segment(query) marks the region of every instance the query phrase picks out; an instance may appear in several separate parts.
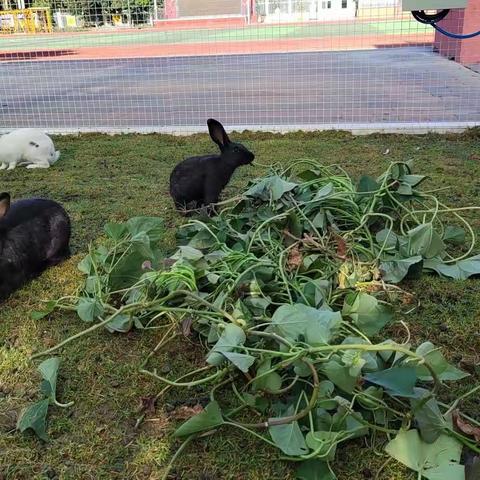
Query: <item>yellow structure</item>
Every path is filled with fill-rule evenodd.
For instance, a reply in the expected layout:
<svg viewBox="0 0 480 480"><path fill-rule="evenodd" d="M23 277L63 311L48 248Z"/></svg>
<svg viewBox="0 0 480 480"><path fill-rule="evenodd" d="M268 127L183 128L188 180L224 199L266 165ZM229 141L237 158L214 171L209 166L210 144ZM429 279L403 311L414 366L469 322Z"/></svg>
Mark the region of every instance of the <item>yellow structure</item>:
<svg viewBox="0 0 480 480"><path fill-rule="evenodd" d="M0 33L22 33L33 34L41 32L50 33L53 31L50 10L47 8L27 8L29 9L16 10L0 11Z"/></svg>

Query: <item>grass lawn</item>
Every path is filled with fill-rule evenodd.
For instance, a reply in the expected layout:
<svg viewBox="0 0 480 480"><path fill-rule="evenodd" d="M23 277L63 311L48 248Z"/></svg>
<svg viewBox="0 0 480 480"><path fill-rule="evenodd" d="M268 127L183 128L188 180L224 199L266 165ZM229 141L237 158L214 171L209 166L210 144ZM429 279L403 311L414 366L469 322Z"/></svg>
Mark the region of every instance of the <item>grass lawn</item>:
<svg viewBox="0 0 480 480"><path fill-rule="evenodd" d="M408 20L389 20L370 22L342 23L314 23L303 25L260 25L248 26L241 28L176 30L166 31L158 30L122 32L103 32L99 34L52 35L28 36L23 35L3 37L0 34L0 51L25 50L37 50L47 48L72 48L121 45L197 43L225 41L252 41L273 40L287 38L311 38L357 36L369 35L374 36L382 35L423 34L431 28L408 18Z"/></svg>
<svg viewBox="0 0 480 480"><path fill-rule="evenodd" d="M172 411L178 404L203 394L201 390L172 392L159 402L155 411L135 430L141 400L157 393L162 385L137 373L138 365L158 341L160 334L132 332L124 336L96 332L70 344L62 351L58 395L61 402L76 401L70 409L51 408L48 422L49 444L44 444L29 434L17 434L14 429L19 410L38 396L39 377L28 356L86 328L74 315L56 313L49 318L36 321L30 319L29 312L40 307L41 300L56 298L74 291L80 280L75 267L90 242L101 236L103 223L110 220L125 220L134 215L157 215L165 218L171 242L181 218L174 212L168 193L168 176L174 165L185 156L210 152L213 146L207 136L185 137L125 135L117 136L86 135L79 137L60 137L55 140L63 155L58 165L47 171L18 169L0 175L1 190L10 191L14 197L41 195L63 202L73 220L73 259L47 272L0 307L0 479L158 479L178 444L170 435L176 424ZM315 158L326 164L339 163L353 175L381 173L390 161L415 159L418 172L430 175L429 188L452 187L437 194L447 203L456 206L478 204L480 191L480 129L462 135L382 136L355 137L342 133L272 135L246 133L234 136L253 149L262 165L280 161L285 164L297 158ZM453 282L431 276L404 286L419 297L421 308L412 316L405 318L412 332L413 344L429 339L442 348L451 362L472 373L471 377L444 390L444 401L450 401L480 381L480 280ZM276 452L240 433L223 430L220 434L192 444L176 463L177 478L187 480L228 480L293 479L291 467L279 461ZM336 469L340 480L370 480L386 460L378 443L376 455L362 440L351 444L337 453ZM154 362L164 374L178 374L202 360L202 350L185 341L159 354ZM236 174L224 196L232 195L251 179L265 171L265 166L245 167ZM394 462L390 462L378 477L382 480L409 480L416 477ZM467 413L479 419L480 401L476 396L461 407ZM480 232L480 218L477 211L469 216L475 231Z"/></svg>

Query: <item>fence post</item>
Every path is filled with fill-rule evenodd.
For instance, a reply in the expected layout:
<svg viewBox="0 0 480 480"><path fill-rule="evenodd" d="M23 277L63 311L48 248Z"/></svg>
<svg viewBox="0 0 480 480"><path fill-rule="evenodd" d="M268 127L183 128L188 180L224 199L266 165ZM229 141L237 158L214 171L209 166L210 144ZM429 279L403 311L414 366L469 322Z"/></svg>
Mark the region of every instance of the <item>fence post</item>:
<svg viewBox="0 0 480 480"><path fill-rule="evenodd" d="M434 45L440 54L463 64L473 64L480 62L480 36L475 38L463 40L452 39L438 32L435 33L435 40ZM467 34L480 29L480 0L470 0L466 9L452 9L446 18L439 23L445 30L460 34Z"/></svg>

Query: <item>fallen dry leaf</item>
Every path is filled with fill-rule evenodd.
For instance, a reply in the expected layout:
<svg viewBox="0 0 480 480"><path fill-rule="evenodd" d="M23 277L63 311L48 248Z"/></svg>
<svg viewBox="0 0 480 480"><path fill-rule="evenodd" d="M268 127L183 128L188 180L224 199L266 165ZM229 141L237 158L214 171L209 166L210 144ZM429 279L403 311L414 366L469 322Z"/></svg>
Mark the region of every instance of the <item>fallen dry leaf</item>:
<svg viewBox="0 0 480 480"><path fill-rule="evenodd" d="M347 251L347 245L345 241L342 236L337 235L336 237L337 241L337 256L341 259L346 259Z"/></svg>
<svg viewBox="0 0 480 480"><path fill-rule="evenodd" d="M182 406L177 408L170 413L170 417L176 420L187 420L203 411L203 407L199 404L192 407Z"/></svg>
<svg viewBox="0 0 480 480"><path fill-rule="evenodd" d="M156 411L155 410L156 397L152 395L144 397L141 397L140 402L140 406L139 411L148 413L152 413Z"/></svg>
<svg viewBox="0 0 480 480"><path fill-rule="evenodd" d="M300 251L298 244L297 244L290 250L289 255L287 261L287 267L290 271L296 269L301 266L303 261L303 257Z"/></svg>
<svg viewBox="0 0 480 480"><path fill-rule="evenodd" d="M183 336L188 337L191 335L191 328L193 321L192 317L186 317L182 322L181 324L181 328Z"/></svg>
<svg viewBox="0 0 480 480"><path fill-rule="evenodd" d="M458 410L455 410L452 416L453 422L458 430L466 435L474 437L476 442L480 442L480 427L474 426L462 419Z"/></svg>

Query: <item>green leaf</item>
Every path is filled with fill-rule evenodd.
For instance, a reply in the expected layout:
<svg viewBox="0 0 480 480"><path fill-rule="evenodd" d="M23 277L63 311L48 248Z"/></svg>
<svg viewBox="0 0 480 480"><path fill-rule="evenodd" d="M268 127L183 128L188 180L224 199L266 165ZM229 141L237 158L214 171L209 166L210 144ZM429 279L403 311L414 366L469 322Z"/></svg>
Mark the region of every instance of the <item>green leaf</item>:
<svg viewBox="0 0 480 480"><path fill-rule="evenodd" d="M115 317L112 321L108 323L105 327L109 332L114 333L112 332L126 333L130 331L134 323L134 319L131 315L121 314Z"/></svg>
<svg viewBox="0 0 480 480"><path fill-rule="evenodd" d="M223 351L222 354L223 355L240 370L245 373L249 372L249 368L255 363L255 357L250 355L231 352L227 351Z"/></svg>
<svg viewBox="0 0 480 480"><path fill-rule="evenodd" d="M311 314L315 309L302 304L290 305L286 304L279 307L272 316L272 325L274 326L275 332L290 341L295 341L304 333Z"/></svg>
<svg viewBox="0 0 480 480"><path fill-rule="evenodd" d="M464 280L476 275L480 275L480 254L466 259L462 260L452 264L445 264L441 259L435 258L428 260L424 263L424 269L434 271L440 275L458 280Z"/></svg>
<svg viewBox="0 0 480 480"><path fill-rule="evenodd" d="M319 383L318 393L319 391L319 398L330 398L334 391L334 385L331 381L325 380L324 380Z"/></svg>
<svg viewBox="0 0 480 480"><path fill-rule="evenodd" d="M417 266L421 268L423 264L423 260L421 256L416 256L408 258L384 261L380 264L379 268L382 274L382 277L385 282L392 283L398 283L408 276L412 272L415 270L413 267Z"/></svg>
<svg viewBox="0 0 480 480"><path fill-rule="evenodd" d="M309 448L313 451L318 451L317 455L326 458L329 462L334 460L338 442L338 434L334 432L328 431L320 431L314 432L310 431L306 437L306 443Z"/></svg>
<svg viewBox="0 0 480 480"><path fill-rule="evenodd" d="M387 445L385 449L388 454L409 468L419 473L428 480L465 480L465 470L463 466L459 464L461 454L462 446L458 441L451 437L446 435L441 435L434 443L428 444L422 441L417 430L410 430L408 431L402 431L391 441Z"/></svg>
<svg viewBox="0 0 480 480"><path fill-rule="evenodd" d="M328 183L317 191L313 199L315 201L321 200L329 197L334 192L334 188L332 183Z"/></svg>
<svg viewBox="0 0 480 480"><path fill-rule="evenodd" d="M402 181L407 183L413 187L417 186L429 177L422 175L420 175L406 174L401 177Z"/></svg>
<svg viewBox="0 0 480 480"><path fill-rule="evenodd" d="M321 174L318 170L311 168L313 169L307 169L299 173L298 172L298 177L303 180L308 182L309 181L316 180L320 178L321 178Z"/></svg>
<svg viewBox="0 0 480 480"><path fill-rule="evenodd" d="M79 299L76 310L78 315L80 319L86 322L91 322L95 320L99 316L103 315L104 309L102 305L98 300L94 298L83 297Z"/></svg>
<svg viewBox="0 0 480 480"><path fill-rule="evenodd" d="M349 367L349 374L353 377L357 378L361 373L362 369L366 363L366 359L362 358L362 351L346 350L342 356L342 361L344 365Z"/></svg>
<svg viewBox="0 0 480 480"><path fill-rule="evenodd" d="M154 254L152 250L149 236L144 232L140 232L133 236L130 240L133 247L132 252L138 253L145 259L154 259Z"/></svg>
<svg viewBox="0 0 480 480"><path fill-rule="evenodd" d="M109 223L108 223L104 226L104 230L107 236L112 239L116 241L118 241L124 238L128 231L128 230L125 224Z"/></svg>
<svg viewBox="0 0 480 480"><path fill-rule="evenodd" d="M273 441L280 450L287 455L292 456L304 455L304 454L308 453L308 449L298 423L297 421L282 425L273 425L268 428ZM276 419L269 419L269 421L274 420L278 420Z"/></svg>
<svg viewBox="0 0 480 480"><path fill-rule="evenodd" d="M282 385L282 380L280 375L276 372L272 372L268 374L261 377L257 379L253 382L253 386L255 390L265 390L273 392L280 390ZM271 369L271 359L267 358L258 367L256 376L258 377Z"/></svg>
<svg viewBox="0 0 480 480"><path fill-rule="evenodd" d="M432 223L424 223L409 231L408 236L409 241L408 245L408 249L410 256L415 256L419 255L427 259L433 258L445 251L445 246L441 238L434 229Z"/></svg>
<svg viewBox="0 0 480 480"><path fill-rule="evenodd" d="M17 428L21 433L31 428L37 436L44 441L48 441L48 437L46 433L46 418L48 411L49 403L49 399L45 399L31 405L23 411L17 423Z"/></svg>
<svg viewBox="0 0 480 480"><path fill-rule="evenodd" d="M140 233L145 233L149 238L151 242L156 243L160 241L165 231L163 219L156 217L135 217L130 219L126 222L126 226L131 235L134 236Z"/></svg>
<svg viewBox="0 0 480 480"><path fill-rule="evenodd" d="M383 387L389 395L396 396L411 397L415 395L414 388L417 380L417 376L415 368L402 366L403 367L395 367L380 371L366 374L364 377L367 381Z"/></svg>
<svg viewBox="0 0 480 480"><path fill-rule="evenodd" d="M217 402L213 401L208 404L203 411L188 420L184 423L175 431L174 436L179 437L189 436L196 433L210 430L222 425L224 422L220 408Z"/></svg>
<svg viewBox="0 0 480 480"><path fill-rule="evenodd" d="M363 175L360 179L356 190L360 193L370 193L370 195L363 195L359 196L360 201L363 198L367 198L371 196L378 190L379 190L380 186L373 178L367 175Z"/></svg>
<svg viewBox="0 0 480 480"><path fill-rule="evenodd" d="M357 376L352 376L350 371L350 367L341 364L338 360L332 359L326 363L323 367L324 372L328 379L342 390L348 393L352 393L354 389L357 384L359 377Z"/></svg>
<svg viewBox="0 0 480 480"><path fill-rule="evenodd" d="M466 237L466 233L464 229L460 227L452 226L447 226L444 233L443 238L444 241L454 245L464 245Z"/></svg>
<svg viewBox="0 0 480 480"><path fill-rule="evenodd" d="M146 260L154 261L155 252L150 249L150 246L140 242L141 239L146 239L145 234L140 234L137 238L138 242L132 242L128 253L123 256L118 262L110 274L110 285L113 290L131 287L141 276L144 272L142 266Z"/></svg>
<svg viewBox="0 0 480 480"><path fill-rule="evenodd" d="M323 305L328 295L330 287L330 282L322 279L308 280L303 286L303 293L309 304L309 305L317 308ZM304 258L304 260L304 266L306 263Z"/></svg>
<svg viewBox="0 0 480 480"><path fill-rule="evenodd" d="M304 334L306 342L313 347L325 345L328 345L335 336L339 329L342 323L342 317L340 312L336 312L325 310L320 311L316 309L315 313L315 317L309 319Z"/></svg>
<svg viewBox="0 0 480 480"><path fill-rule="evenodd" d="M214 235L207 230L201 230L196 234L192 237L188 245L197 249L205 249L214 247L218 242Z"/></svg>
<svg viewBox="0 0 480 480"><path fill-rule="evenodd" d="M258 198L264 201L272 200L275 201L279 200L283 195L297 187L297 183L289 182L276 175L275 175L261 179L244 193L244 195L249 197Z"/></svg>
<svg viewBox="0 0 480 480"><path fill-rule="evenodd" d="M337 478L328 466L328 464L318 459L313 459L301 462L296 471L296 480L337 480Z"/></svg>
<svg viewBox="0 0 480 480"><path fill-rule="evenodd" d="M379 368L376 355L374 352L354 350L350 350L343 353L342 360L345 365L352 366L358 359L359 356L363 361L362 364L365 366L361 369L366 372L373 371L377 371ZM363 338L359 337L347 337L342 341L342 345L367 345L370 343ZM350 361L346 362L349 357Z"/></svg>
<svg viewBox="0 0 480 480"><path fill-rule="evenodd" d="M180 246L177 252L170 258L176 260L181 259L185 259L193 261L197 261L204 257L204 254L199 250L191 246Z"/></svg>
<svg viewBox="0 0 480 480"><path fill-rule="evenodd" d="M91 255L87 255L78 263L77 267L79 271L87 275L90 275L92 271L93 265L93 263Z"/></svg>
<svg viewBox="0 0 480 480"><path fill-rule="evenodd" d="M234 324L227 324L219 339L208 355L206 361L211 365L220 366L225 360L224 353L233 351L237 347L243 345L246 339L245 332L238 326Z"/></svg>
<svg viewBox="0 0 480 480"><path fill-rule="evenodd" d="M392 321L393 315L392 308L386 305L380 304L376 298L364 292L359 292L346 295L345 299L342 314L350 317L355 325L364 333L368 336L372 336L376 334Z"/></svg>
<svg viewBox="0 0 480 480"><path fill-rule="evenodd" d="M56 387L58 371L60 363L60 359L57 357L52 357L42 362L38 367L43 379L41 386L41 390L49 399L53 403L56 399Z"/></svg>
<svg viewBox="0 0 480 480"><path fill-rule="evenodd" d="M379 231L376 235L376 240L379 245L385 248L390 249L396 249L399 245L399 237L391 230L387 228Z"/></svg>
<svg viewBox="0 0 480 480"><path fill-rule="evenodd" d="M306 341L312 345L324 345L329 343L336 334L341 324L342 319L340 313L327 310L321 310L302 304L296 304L292 305L286 304L278 308L275 312L272 318L272 325L276 333L290 341L296 342L300 337L304 337Z"/></svg>
<svg viewBox="0 0 480 480"><path fill-rule="evenodd" d="M324 209L320 208L316 214L312 221L312 223L317 229L321 229L322 230L326 228L326 214Z"/></svg>
<svg viewBox="0 0 480 480"><path fill-rule="evenodd" d="M433 370L441 381L453 381L460 380L469 376L469 374L464 372L449 364L439 349L434 346L431 342L425 342L416 349L416 354L423 357L425 361ZM419 365L416 370L419 380L424 381L432 381L431 372L423 365Z"/></svg>
<svg viewBox="0 0 480 480"><path fill-rule="evenodd" d="M351 439L360 438L369 434L369 427L365 425L365 424L361 422L351 414L348 414L345 419L346 423L345 430L347 432L351 432ZM358 417L363 419L362 413L357 413Z"/></svg>
<svg viewBox="0 0 480 480"><path fill-rule="evenodd" d="M36 321L37 321L47 316L52 313L55 309L57 305L57 301L50 301L45 304L45 305L44 309L39 311L33 311L31 314L31 318Z"/></svg>
<svg viewBox="0 0 480 480"><path fill-rule="evenodd" d="M433 443L440 437L447 425L436 401L432 396L430 391L420 388L414 388L415 397L410 399L410 403L422 440L428 443Z"/></svg>

